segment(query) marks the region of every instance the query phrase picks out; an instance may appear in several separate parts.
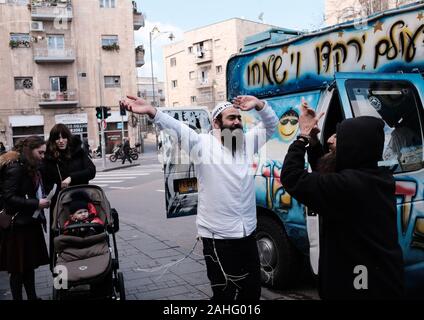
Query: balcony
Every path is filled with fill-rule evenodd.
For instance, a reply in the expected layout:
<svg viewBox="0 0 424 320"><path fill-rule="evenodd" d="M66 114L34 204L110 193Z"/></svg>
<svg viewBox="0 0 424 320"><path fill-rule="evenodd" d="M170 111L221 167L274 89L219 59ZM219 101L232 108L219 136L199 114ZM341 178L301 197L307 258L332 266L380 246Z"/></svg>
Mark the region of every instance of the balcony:
<svg viewBox="0 0 424 320"><path fill-rule="evenodd" d="M75 54L73 50L74 49L53 49L43 48L41 49L34 49L34 61L39 64L54 63L73 63L75 60Z"/></svg>
<svg viewBox="0 0 424 320"><path fill-rule="evenodd" d="M142 67L145 63L144 59L145 53L145 51L143 45L139 45L141 46L136 47L135 51L136 63L136 67Z"/></svg>
<svg viewBox="0 0 424 320"><path fill-rule="evenodd" d="M40 90L39 95L39 107L74 107L78 106L79 100L78 102L77 94L76 90L69 90L62 92L47 90Z"/></svg>
<svg viewBox="0 0 424 320"><path fill-rule="evenodd" d="M195 63L198 64L209 62L211 62L213 58L212 50L204 50L203 48L203 50L195 52Z"/></svg>
<svg viewBox="0 0 424 320"><path fill-rule="evenodd" d="M58 19L62 21L72 21L73 16L73 12L72 8L71 1L67 0L62 0L56 1L50 0L52 1L42 1L36 2L34 1L31 5L31 14L32 20L45 21L54 21Z"/></svg>
<svg viewBox="0 0 424 320"><path fill-rule="evenodd" d="M141 12L135 11L133 11L133 20L134 30L139 30L140 28L145 26L145 21L144 16Z"/></svg>
<svg viewBox="0 0 424 320"><path fill-rule="evenodd" d="M207 80L203 81L201 81L197 82L196 87L198 89L211 88L212 86L212 82Z"/></svg>

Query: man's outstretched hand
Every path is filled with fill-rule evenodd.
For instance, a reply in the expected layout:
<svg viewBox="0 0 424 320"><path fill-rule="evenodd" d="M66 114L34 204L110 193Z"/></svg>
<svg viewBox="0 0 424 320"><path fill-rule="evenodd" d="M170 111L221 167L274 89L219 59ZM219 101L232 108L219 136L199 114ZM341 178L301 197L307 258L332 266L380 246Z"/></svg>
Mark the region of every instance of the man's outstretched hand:
<svg viewBox="0 0 424 320"><path fill-rule="evenodd" d="M324 114L324 112L321 112L318 116L316 113L314 109L310 108L307 102L303 99L302 98L301 113L299 119L299 125L301 134L304 135L311 136L309 137L315 138L319 132L318 123L321 118Z"/></svg>
<svg viewBox="0 0 424 320"><path fill-rule="evenodd" d="M238 108L243 111L248 111L254 108L259 111L260 110L264 107L264 102L260 100L254 96L246 95L242 95L235 98L234 98L232 102L235 108Z"/></svg>
<svg viewBox="0 0 424 320"><path fill-rule="evenodd" d="M152 118L154 118L156 114L156 109L143 99L137 97L131 96L128 95L127 98L124 99L120 101L120 105L121 105L127 110L131 112L133 112L137 114L146 114L150 116Z"/></svg>

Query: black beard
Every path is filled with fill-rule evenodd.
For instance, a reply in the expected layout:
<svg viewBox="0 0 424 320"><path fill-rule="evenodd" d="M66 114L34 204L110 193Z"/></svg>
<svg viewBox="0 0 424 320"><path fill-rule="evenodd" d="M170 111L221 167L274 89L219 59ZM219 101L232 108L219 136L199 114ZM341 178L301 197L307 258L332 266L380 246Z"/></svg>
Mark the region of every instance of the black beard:
<svg viewBox="0 0 424 320"><path fill-rule="evenodd" d="M318 161L317 168L319 173L329 173L336 172L336 152L334 151L330 151L330 152L321 157Z"/></svg>

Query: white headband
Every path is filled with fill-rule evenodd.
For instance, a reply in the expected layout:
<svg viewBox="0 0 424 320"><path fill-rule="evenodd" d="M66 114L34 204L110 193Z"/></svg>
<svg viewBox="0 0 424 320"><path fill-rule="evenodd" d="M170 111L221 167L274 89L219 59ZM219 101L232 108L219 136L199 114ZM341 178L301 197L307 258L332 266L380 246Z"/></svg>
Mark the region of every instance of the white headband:
<svg viewBox="0 0 424 320"><path fill-rule="evenodd" d="M234 105L229 102L224 102L220 103L213 109L212 114L212 119L215 120L219 114L220 114L225 110L228 108L233 106Z"/></svg>

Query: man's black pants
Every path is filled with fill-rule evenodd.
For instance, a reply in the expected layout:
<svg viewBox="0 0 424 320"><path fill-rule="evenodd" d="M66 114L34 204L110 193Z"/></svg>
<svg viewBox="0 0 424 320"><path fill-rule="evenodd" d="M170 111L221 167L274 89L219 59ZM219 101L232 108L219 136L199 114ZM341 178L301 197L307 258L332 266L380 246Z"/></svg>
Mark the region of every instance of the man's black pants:
<svg viewBox="0 0 424 320"><path fill-rule="evenodd" d="M203 251L207 268L207 274L212 286L213 295L212 300L259 300L261 292L260 263L255 233L247 237L239 239L220 239L202 238L203 242Z"/></svg>

